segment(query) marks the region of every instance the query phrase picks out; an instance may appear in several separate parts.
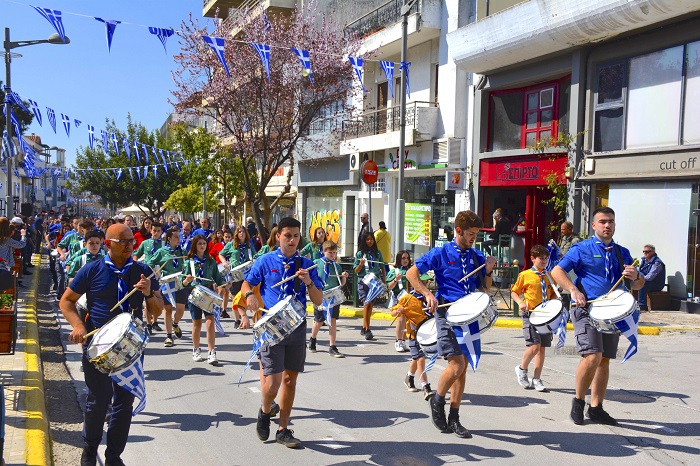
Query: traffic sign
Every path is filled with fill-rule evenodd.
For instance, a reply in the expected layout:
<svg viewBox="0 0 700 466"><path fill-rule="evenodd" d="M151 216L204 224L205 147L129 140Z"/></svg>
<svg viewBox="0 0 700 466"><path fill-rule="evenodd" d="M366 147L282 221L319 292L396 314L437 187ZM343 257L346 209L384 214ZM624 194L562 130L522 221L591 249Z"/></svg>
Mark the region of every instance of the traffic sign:
<svg viewBox="0 0 700 466"><path fill-rule="evenodd" d="M365 160L361 166L361 170L362 178L365 183L369 185L373 185L377 181L378 177L378 167L376 163L372 160Z"/></svg>

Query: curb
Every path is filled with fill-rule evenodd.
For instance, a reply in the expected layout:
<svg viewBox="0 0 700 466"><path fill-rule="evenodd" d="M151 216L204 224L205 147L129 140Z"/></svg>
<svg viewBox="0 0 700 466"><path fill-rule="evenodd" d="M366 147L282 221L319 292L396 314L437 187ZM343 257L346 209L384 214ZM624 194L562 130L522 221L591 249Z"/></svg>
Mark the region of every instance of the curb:
<svg viewBox="0 0 700 466"><path fill-rule="evenodd" d="M666 331L700 331L700 328L684 327L649 326L645 325L638 326L638 335L648 335L657 336ZM520 318L504 317L500 316L493 326L500 328L522 328L522 322ZM363 318L362 309L358 310L354 308L341 307L340 312L340 317L353 318ZM377 320L392 321L395 319L387 312L375 312L372 313L372 319ZM313 316L313 305L307 305L307 313ZM573 331L573 324L567 323L567 330Z"/></svg>
<svg viewBox="0 0 700 466"><path fill-rule="evenodd" d="M43 370L41 364L37 309L39 280L42 255L35 254L33 260L35 268L30 287L26 296L26 309L25 364L26 370L23 382L25 392L26 430L25 434L26 454L26 463L30 465L49 465L53 464L50 435L45 403Z"/></svg>

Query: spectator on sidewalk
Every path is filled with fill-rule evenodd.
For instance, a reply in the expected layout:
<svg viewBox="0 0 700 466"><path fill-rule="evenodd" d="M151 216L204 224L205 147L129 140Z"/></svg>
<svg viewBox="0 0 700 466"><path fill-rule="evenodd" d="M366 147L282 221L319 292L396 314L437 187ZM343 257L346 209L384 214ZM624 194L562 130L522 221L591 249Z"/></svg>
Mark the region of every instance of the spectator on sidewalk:
<svg viewBox="0 0 700 466"><path fill-rule="evenodd" d="M638 297L638 302L641 311L648 311L647 300L647 293L662 291L665 286L666 276L665 265L656 253L654 245L646 244L643 248L643 256L639 269L640 273L645 276L646 284L639 290Z"/></svg>
<svg viewBox="0 0 700 466"><path fill-rule="evenodd" d="M494 231L488 240L483 242L482 246L489 255L493 255L492 253L491 246L498 246L501 235L510 235L512 231L511 222L504 209L499 208L493 213L494 227Z"/></svg>
<svg viewBox="0 0 700 466"><path fill-rule="evenodd" d="M369 217L367 213L363 213L361 216L361 225L360 229L358 233L358 241L357 239L358 249L362 248L363 240L364 236L372 231L371 227L369 223Z"/></svg>
<svg viewBox="0 0 700 466"><path fill-rule="evenodd" d="M375 232L375 238L377 247L382 254L383 260L387 262L391 262L391 234L387 231L385 222L380 220L379 225L379 230ZM388 273L389 271L389 266L385 264L385 272Z"/></svg>
<svg viewBox="0 0 700 466"><path fill-rule="evenodd" d="M573 245L583 240L579 235L573 233L573 225L571 221L566 221L561 224L560 229L561 235L557 243L560 253L560 257L563 257Z"/></svg>

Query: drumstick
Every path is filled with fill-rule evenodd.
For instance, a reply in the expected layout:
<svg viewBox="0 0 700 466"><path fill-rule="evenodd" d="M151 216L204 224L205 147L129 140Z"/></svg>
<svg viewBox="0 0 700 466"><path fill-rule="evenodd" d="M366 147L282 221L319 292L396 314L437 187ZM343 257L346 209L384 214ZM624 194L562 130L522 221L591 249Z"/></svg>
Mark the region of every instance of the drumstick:
<svg viewBox="0 0 700 466"><path fill-rule="evenodd" d="M607 297L610 293L616 289L623 280L626 277L622 276L620 278L613 286L604 296ZM633 266L637 266L639 263L637 259L635 259L632 265Z"/></svg>
<svg viewBox="0 0 700 466"><path fill-rule="evenodd" d="M597 302L613 300L617 299L617 297L614 298L610 297L601 297L603 298L599 298L592 300L586 302L589 303L593 303Z"/></svg>
<svg viewBox="0 0 700 466"><path fill-rule="evenodd" d="M460 279L458 283L463 281L465 280L474 274L481 269L487 265L485 263L483 264L468 274L461 279Z"/></svg>
<svg viewBox="0 0 700 466"><path fill-rule="evenodd" d="M439 308L450 306L455 303L446 303L442 304L437 306ZM389 327L391 327L401 314L400 314L396 316L389 325ZM426 307L421 309L424 311L426 311L430 309L431 308Z"/></svg>
<svg viewBox="0 0 700 466"><path fill-rule="evenodd" d="M270 288L274 288L282 284L295 278L299 275L299 271L292 276L285 279L277 283ZM314 264L314 265L304 270L307 270L305 271L311 270L317 267L318 265L319 264Z"/></svg>
<svg viewBox="0 0 700 466"><path fill-rule="evenodd" d="M556 295L559 300L562 300L562 297L558 289L558 288L557 284L556 286L549 273L550 272L545 272L547 277L549 280L550 284Z"/></svg>

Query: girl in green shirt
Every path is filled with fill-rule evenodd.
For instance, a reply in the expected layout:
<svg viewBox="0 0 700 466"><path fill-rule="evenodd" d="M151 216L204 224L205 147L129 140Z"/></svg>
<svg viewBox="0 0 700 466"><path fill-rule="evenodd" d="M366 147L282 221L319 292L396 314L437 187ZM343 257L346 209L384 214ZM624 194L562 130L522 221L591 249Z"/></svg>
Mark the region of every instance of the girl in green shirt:
<svg viewBox="0 0 700 466"><path fill-rule="evenodd" d="M277 227L273 227L270 233L270 235L267 241L267 244L263 245L260 250L252 258L255 259L263 255L276 250L279 246L276 236L278 231Z"/></svg>
<svg viewBox="0 0 700 466"><path fill-rule="evenodd" d="M366 301L367 294L369 290L369 285L365 284L362 280L368 273L373 273L380 282L384 284L384 274L383 259L381 253L377 248L373 232L369 232L364 234L361 240L360 248L355 255L354 266L358 281L357 285L358 295L361 300L365 303L363 309L363 325L361 333L368 340L374 339L373 335L370 329L370 321L374 300Z"/></svg>
<svg viewBox="0 0 700 466"><path fill-rule="evenodd" d="M321 227L317 227L314 231L314 234L311 242L304 246L300 251L300 255L305 256L310 258L314 261L323 257L323 244L327 239L325 230Z"/></svg>

